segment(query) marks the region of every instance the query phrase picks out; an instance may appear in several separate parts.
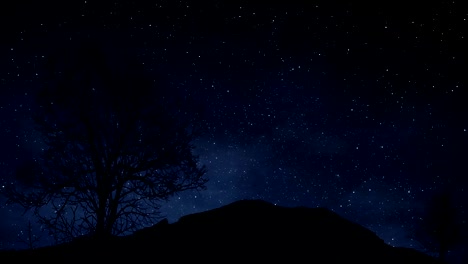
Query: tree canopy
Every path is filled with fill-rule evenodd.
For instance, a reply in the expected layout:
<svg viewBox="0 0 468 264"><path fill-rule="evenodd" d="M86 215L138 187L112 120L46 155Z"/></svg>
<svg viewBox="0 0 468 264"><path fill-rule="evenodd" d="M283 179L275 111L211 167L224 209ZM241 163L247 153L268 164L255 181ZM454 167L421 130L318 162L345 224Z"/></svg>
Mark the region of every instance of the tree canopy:
<svg viewBox="0 0 468 264"><path fill-rule="evenodd" d="M199 134L201 126L187 116L188 109L179 108L184 104L175 105L162 91L164 87L155 87L156 82L145 74L140 62L122 56L118 57L107 54L105 49L94 42L86 42L69 52L62 53L50 60L48 80L37 95L37 106L32 116L44 147L40 156L24 163L17 171L17 182L3 189L10 203L17 203L28 209L33 209L40 222L61 242L78 236L90 234L100 236L125 234L147 225L154 224L160 217L159 213L160 204L178 192L191 189L204 189L207 181L205 177L206 168L200 165L194 150L193 141Z"/></svg>

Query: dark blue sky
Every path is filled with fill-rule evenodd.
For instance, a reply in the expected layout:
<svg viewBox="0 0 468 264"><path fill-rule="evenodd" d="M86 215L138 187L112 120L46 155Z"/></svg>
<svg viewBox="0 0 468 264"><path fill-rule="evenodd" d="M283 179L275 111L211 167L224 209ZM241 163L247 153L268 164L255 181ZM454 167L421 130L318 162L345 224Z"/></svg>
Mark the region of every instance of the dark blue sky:
<svg viewBox="0 0 468 264"><path fill-rule="evenodd" d="M83 39L94 39L107 51L109 64L125 68L125 58L132 57L142 64L147 74L179 96L190 98L206 129L206 134L196 141L196 151L207 168L209 181L207 191L181 193L162 208L172 222L182 215L214 208L242 198L258 198L286 206L325 206L369 228L391 245L419 247L409 239L429 197L447 187L455 195L461 218L466 219L466 154L468 134L467 77L468 10L461 1L434 1L409 4L396 1L381 1L377 4L341 4L319 1L254 4L244 1L101 1L36 2L15 1L16 6L1 9L0 74L0 154L1 178L8 182L16 165L26 158L36 155L41 146L28 118L34 92L43 85L47 63L52 57L66 64L68 55ZM1 206L0 234L3 247L9 248L28 221L16 208Z"/></svg>

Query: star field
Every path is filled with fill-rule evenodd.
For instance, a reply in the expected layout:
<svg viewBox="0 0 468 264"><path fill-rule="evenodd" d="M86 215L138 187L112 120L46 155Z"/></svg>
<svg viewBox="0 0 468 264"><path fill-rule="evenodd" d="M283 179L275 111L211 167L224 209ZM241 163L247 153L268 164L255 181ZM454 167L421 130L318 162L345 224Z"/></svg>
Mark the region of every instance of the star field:
<svg viewBox="0 0 468 264"><path fill-rule="evenodd" d="M467 184L466 151L468 143L467 68L468 10L461 1L440 1L408 4L387 1L371 4L333 4L326 1L254 4L249 1L99 1L72 1L68 4L51 2L18 5L2 12L3 35L0 44L0 146L1 179L6 183L12 180L14 168L24 159L38 154L42 146L29 118L34 91L41 87L47 74L47 61L53 58L62 58L83 39L97 39L117 67L125 55L135 58L163 89L189 100L193 115L206 131L195 143L200 162L207 166L207 191L181 193L162 207L162 212L173 222L183 215L215 208L240 199L260 199L286 206L326 207L370 229L391 245L421 248L410 236L423 213L427 199L442 188L449 188L455 197L461 218L466 219ZM16 207L1 206L0 238L4 248L25 246L17 243L16 234L25 228L28 220Z"/></svg>

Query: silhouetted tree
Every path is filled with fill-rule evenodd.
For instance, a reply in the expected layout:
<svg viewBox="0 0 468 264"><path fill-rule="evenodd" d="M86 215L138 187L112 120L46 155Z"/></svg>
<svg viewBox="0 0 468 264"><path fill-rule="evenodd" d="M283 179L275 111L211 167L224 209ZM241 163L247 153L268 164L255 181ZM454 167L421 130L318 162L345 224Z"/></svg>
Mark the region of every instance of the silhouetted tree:
<svg viewBox="0 0 468 264"><path fill-rule="evenodd" d="M32 221L28 221L27 229L23 232L22 230L18 235L18 241L26 245L28 249L34 249L39 242L41 238L33 229L31 222Z"/></svg>
<svg viewBox="0 0 468 264"><path fill-rule="evenodd" d="M41 156L28 162L17 171L17 179L26 184L12 184L5 187L3 191L12 203L17 203L28 209L33 209L40 222L61 242L78 236L91 234L97 236L120 235L154 223L160 218L159 213L160 204L178 192L190 189L204 189L207 180L204 176L206 167L199 165L197 156L193 154L192 141L199 135L200 127L186 116L186 112L178 108L183 104L175 105L173 100L168 105L169 97L153 86L154 81L144 77L142 65L126 59L124 55L106 57L107 47L102 48L91 41L68 53L62 53L51 60L50 67L51 77L37 97L38 106L33 117L44 146Z"/></svg>
<svg viewBox="0 0 468 264"><path fill-rule="evenodd" d="M437 252L441 262L445 262L448 250L461 241L460 227L457 216L457 207L456 209L453 199L452 194L449 190L445 190L434 195L427 205L427 209L425 215L420 219L421 221L415 232L414 237L417 241L421 243L428 251Z"/></svg>

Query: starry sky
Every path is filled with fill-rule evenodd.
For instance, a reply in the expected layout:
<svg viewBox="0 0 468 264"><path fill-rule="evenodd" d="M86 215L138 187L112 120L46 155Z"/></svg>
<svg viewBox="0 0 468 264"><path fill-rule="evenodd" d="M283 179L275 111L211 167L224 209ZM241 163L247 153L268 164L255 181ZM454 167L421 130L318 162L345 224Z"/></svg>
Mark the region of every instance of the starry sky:
<svg viewBox="0 0 468 264"><path fill-rule="evenodd" d="M429 198L440 190L449 189L454 196L461 219L466 219L468 123L467 85L468 77L468 10L462 1L414 1L410 4L400 1L377 1L365 4L328 1L288 1L263 3L243 0L165 1L30 1L18 0L0 8L0 162L2 183L11 181L14 170L21 161L38 154L41 147L30 118L33 95L43 84L48 60L65 54L84 39L94 39L106 50L114 65L124 64L126 57L131 56L141 63L147 75L162 81L164 88L191 100L206 133L194 142L201 162L207 166L207 191L189 191L173 197L161 210L172 223L183 215L215 208L240 199L262 199L283 206L326 207L370 229L391 245L420 248L419 244L410 238ZM16 206L4 206L4 198L0 198L0 244L1 248L22 247L17 238L31 218Z"/></svg>

